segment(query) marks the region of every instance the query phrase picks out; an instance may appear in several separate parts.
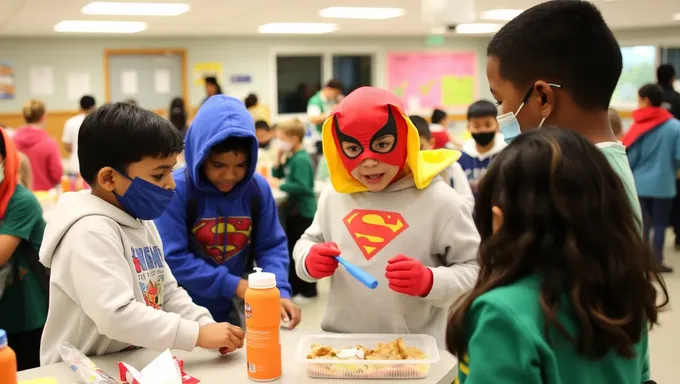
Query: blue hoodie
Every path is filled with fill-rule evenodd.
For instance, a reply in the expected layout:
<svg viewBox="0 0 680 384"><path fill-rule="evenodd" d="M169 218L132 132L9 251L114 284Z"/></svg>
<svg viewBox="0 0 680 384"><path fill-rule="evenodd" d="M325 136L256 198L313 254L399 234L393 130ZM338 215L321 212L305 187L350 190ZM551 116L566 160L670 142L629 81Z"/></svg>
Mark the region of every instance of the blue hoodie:
<svg viewBox="0 0 680 384"><path fill-rule="evenodd" d="M282 298L289 298L291 289L288 282L289 260L286 236L280 225L277 207L268 183L261 175L255 173L258 149L253 120L241 101L224 95L217 95L210 98L201 106L186 136L185 145L186 167L175 171L173 175L177 185L175 197L164 214L155 223L162 238L166 260L178 282L186 289L196 304L206 307L217 321L225 321L231 310L233 297L243 274L251 242L252 218L250 210L252 195L259 197L259 212L254 242L256 264L265 271L275 273ZM202 165L209 155L212 147L231 137L243 137L252 138L249 169L245 178L228 193L221 193L203 174ZM188 203L192 198L198 202L196 223L190 223L194 236L188 237L187 220Z"/></svg>

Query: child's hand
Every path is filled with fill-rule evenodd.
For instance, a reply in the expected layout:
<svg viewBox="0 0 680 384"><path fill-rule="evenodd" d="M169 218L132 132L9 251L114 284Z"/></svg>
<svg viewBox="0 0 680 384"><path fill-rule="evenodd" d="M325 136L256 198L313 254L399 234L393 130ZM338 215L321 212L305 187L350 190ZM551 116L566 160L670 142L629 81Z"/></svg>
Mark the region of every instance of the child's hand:
<svg viewBox="0 0 680 384"><path fill-rule="evenodd" d="M293 329L300 323L301 319L301 310L299 306L298 306L289 299L282 298L280 299L281 309L281 318L284 323L289 323L289 329Z"/></svg>
<svg viewBox="0 0 680 384"><path fill-rule="evenodd" d="M386 277L389 282L389 287L396 292L412 296L424 297L428 295L432 287L433 281L433 275L431 270L423 265L420 261L400 254L389 260L386 269Z"/></svg>
<svg viewBox="0 0 680 384"><path fill-rule="evenodd" d="M338 266L338 261L334 258L340 255L340 251L337 245L333 242L329 242L325 243L320 243L312 246L305 260L305 266L310 276L316 279L319 279L333 275Z"/></svg>
<svg viewBox="0 0 680 384"><path fill-rule="evenodd" d="M280 185L281 184L280 179L276 178L267 178L268 182L271 188L278 188Z"/></svg>
<svg viewBox="0 0 680 384"><path fill-rule="evenodd" d="M199 328L199 334L196 346L206 349L219 349L222 354L225 354L236 350L243 347L245 334L241 328L232 325L228 323L213 323L204 325Z"/></svg>

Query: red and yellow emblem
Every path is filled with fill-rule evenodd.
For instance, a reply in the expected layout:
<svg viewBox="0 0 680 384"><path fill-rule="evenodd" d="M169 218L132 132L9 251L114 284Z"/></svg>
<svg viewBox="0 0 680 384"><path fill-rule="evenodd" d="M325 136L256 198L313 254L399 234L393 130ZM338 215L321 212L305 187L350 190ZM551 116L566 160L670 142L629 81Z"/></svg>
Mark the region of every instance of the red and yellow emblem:
<svg viewBox="0 0 680 384"><path fill-rule="evenodd" d="M206 254L212 257L216 263L221 264L225 262L233 256L241 252L250 242L250 238L252 231L252 222L250 217L221 217L219 218L206 218L199 221L193 228L193 232L198 243L203 245Z"/></svg>
<svg viewBox="0 0 680 384"><path fill-rule="evenodd" d="M354 240L368 261L405 230L409 227L401 214L394 212L379 211L375 210L353 209L343 220L343 221Z"/></svg>

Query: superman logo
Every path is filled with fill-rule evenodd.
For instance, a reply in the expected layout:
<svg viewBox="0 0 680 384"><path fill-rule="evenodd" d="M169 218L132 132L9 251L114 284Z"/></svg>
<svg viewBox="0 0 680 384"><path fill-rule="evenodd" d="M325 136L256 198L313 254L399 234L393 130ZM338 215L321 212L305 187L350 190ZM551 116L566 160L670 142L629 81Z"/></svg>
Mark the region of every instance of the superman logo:
<svg viewBox="0 0 680 384"><path fill-rule="evenodd" d="M350 234L368 261L405 230L409 227L400 213L381 211L374 210L354 209L343 220Z"/></svg>
<svg viewBox="0 0 680 384"><path fill-rule="evenodd" d="M250 242L250 236L252 232L252 222L250 217L222 217L218 218L206 218L202 219L196 224L192 230L198 243L202 245L206 254L210 256L219 264L226 262L231 257L240 253Z"/></svg>

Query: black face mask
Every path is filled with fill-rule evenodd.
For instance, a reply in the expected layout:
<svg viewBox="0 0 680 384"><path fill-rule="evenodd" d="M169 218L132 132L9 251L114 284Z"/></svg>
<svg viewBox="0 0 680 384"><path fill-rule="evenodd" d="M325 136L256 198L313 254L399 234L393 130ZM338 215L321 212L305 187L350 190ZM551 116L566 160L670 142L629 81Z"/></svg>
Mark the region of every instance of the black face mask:
<svg viewBox="0 0 680 384"><path fill-rule="evenodd" d="M271 142L271 139L270 141L264 142L259 142L259 148L262 149L268 149L269 146Z"/></svg>
<svg viewBox="0 0 680 384"><path fill-rule="evenodd" d="M486 146L494 140L496 133L494 132L485 132L481 133L472 133L472 136L476 143L481 146L485 147Z"/></svg>

